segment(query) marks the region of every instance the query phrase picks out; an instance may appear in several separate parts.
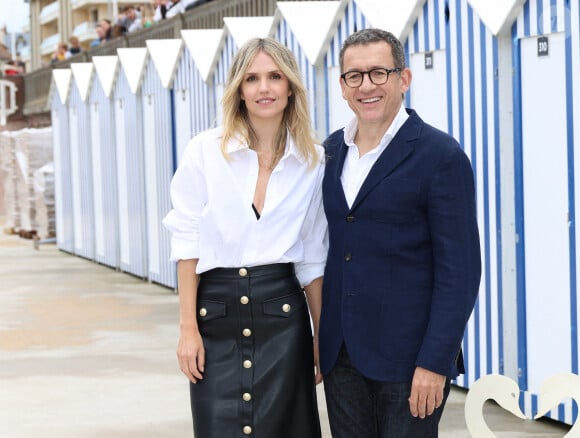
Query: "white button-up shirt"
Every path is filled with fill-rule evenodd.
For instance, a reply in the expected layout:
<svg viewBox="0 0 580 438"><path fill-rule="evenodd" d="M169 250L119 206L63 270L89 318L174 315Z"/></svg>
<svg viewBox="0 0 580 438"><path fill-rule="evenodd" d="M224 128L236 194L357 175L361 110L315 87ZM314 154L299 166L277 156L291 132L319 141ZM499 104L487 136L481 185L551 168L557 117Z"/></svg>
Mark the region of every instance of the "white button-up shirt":
<svg viewBox="0 0 580 438"><path fill-rule="evenodd" d="M341 181L346 199L349 207L351 207L363 183L367 177L372 167L389 144L400 128L409 117L403 104L382 138L379 144L361 157L358 148L354 142L358 127L357 119L355 118L348 123L344 130L344 140L348 148L341 176Z"/></svg>
<svg viewBox="0 0 580 438"><path fill-rule="evenodd" d="M229 141L227 147L229 159L225 159L220 147L222 128L216 128L199 134L189 142L171 183L171 196L173 208L163 220L165 227L172 233L171 248L171 260L198 259L197 274L218 267L245 267L275 263L295 262L296 274L302 286L323 275L328 246L327 224L323 209L321 184L324 172L324 149L317 144L318 159L315 168L309 168L308 162L300 155L293 140L289 137L284 155L273 170L268 183L265 202L261 217L257 219L252 206L258 175L258 161L256 153L245 144L235 139Z"/></svg>

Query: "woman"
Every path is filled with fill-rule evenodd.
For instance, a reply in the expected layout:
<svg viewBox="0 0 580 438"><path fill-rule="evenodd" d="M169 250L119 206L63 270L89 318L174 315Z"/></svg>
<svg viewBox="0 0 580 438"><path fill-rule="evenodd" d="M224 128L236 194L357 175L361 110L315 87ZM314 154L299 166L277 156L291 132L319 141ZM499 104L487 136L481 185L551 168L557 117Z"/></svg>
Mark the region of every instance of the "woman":
<svg viewBox="0 0 580 438"><path fill-rule="evenodd" d="M177 353L181 370L189 379L195 437L217 437L250 436L262 438L321 437L314 385L323 379L318 370L318 323L320 314L322 277L327 248L326 223L321 200L321 184L323 173L323 150L312 138L306 93L295 58L289 50L273 39L253 39L242 47L233 61L223 99L224 126L201 133L190 141L171 184L173 209L163 221L172 234L172 260L177 260L180 313L180 336ZM313 336L308 310L312 319Z"/></svg>

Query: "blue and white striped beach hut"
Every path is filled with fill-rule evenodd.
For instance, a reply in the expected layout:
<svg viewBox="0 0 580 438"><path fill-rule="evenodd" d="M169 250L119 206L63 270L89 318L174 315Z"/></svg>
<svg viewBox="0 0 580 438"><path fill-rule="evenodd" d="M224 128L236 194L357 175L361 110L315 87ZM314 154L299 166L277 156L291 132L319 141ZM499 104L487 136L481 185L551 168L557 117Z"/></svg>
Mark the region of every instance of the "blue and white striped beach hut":
<svg viewBox="0 0 580 438"><path fill-rule="evenodd" d="M148 263L148 280L173 288L177 287L176 278L176 268L175 263L170 261L170 234L161 223L163 218L171 208L169 185L175 168L176 152L174 140L173 91L165 87L161 80L158 65L164 58L157 45L158 41L146 41L150 55L145 62L143 81L141 88L141 110L143 125L142 137L144 149L145 179L147 221ZM165 45L169 46L178 53L181 40L164 40Z"/></svg>
<svg viewBox="0 0 580 438"><path fill-rule="evenodd" d="M575 170L580 170L580 162L574 146L580 145L580 30L580 7L578 1L560 0L529 0L517 9L518 14L511 28L513 71L513 101L516 245L518 345L518 367L521 373L520 388L525 390L525 413L534 413L537 409L539 388L548 377L561 372L579 373L578 304L578 259L579 245L576 232L576 206L580 192ZM568 399L550 414L553 418L573 424L578 415L578 407Z"/></svg>
<svg viewBox="0 0 580 438"><path fill-rule="evenodd" d="M67 105L69 96L72 78L72 73L70 69L54 69L50 93L53 141L53 154L55 174L55 209L56 231L56 244L60 250L73 253L74 244L72 186L69 182L72 181L69 122Z"/></svg>
<svg viewBox="0 0 580 438"><path fill-rule="evenodd" d="M91 129L91 137L94 208L95 243L95 261L115 268L119 268L119 243L117 167L115 140L115 123L113 101L111 100L113 80L117 72L118 60L116 56L106 57L93 57L93 62L95 69L95 76L91 83L89 91L89 106Z"/></svg>
<svg viewBox="0 0 580 438"><path fill-rule="evenodd" d="M273 26L275 38L287 46L296 56L308 94L313 127L319 138L323 139L329 134L327 116L328 111L326 93L329 88L327 80L327 66L325 62L325 58L333 32L342 15L344 4L339 1L322 1L320 2L278 2Z"/></svg>
<svg viewBox="0 0 580 438"><path fill-rule="evenodd" d="M73 81L68 102L68 112L70 136L71 166L71 185L72 185L74 244L73 252L78 255L91 260L95 260L95 243L93 179L91 140L91 126L89 112L88 97L89 87L93 73L93 63L71 63Z"/></svg>
<svg viewBox="0 0 580 438"><path fill-rule="evenodd" d="M142 48L123 48L118 50L119 63L122 67L114 77L112 99L114 103L115 142L117 162L117 175L119 222L119 247L120 269L141 278L148 278L148 246L144 156L143 135L143 123L141 115L141 104L140 85L148 49Z"/></svg>
<svg viewBox="0 0 580 438"><path fill-rule="evenodd" d="M174 87L174 105L176 156L178 163L187 144L190 139L201 132L215 126L218 89L214 86L213 73L217 60L217 54L223 40L223 29L195 29L181 31L183 41L186 49L180 59L175 76Z"/></svg>

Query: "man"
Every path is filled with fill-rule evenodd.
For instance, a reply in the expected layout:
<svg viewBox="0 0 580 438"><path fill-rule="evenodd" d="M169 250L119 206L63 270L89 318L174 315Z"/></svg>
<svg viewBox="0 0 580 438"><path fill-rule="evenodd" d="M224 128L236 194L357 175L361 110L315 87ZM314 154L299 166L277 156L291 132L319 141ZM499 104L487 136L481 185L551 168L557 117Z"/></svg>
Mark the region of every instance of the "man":
<svg viewBox="0 0 580 438"><path fill-rule="evenodd" d="M126 33L130 33L142 29L142 23L139 10L138 12L135 7L131 5L128 5L123 8L119 17L116 24L122 26L126 29Z"/></svg>
<svg viewBox="0 0 580 438"><path fill-rule="evenodd" d="M404 108L402 98L411 84L411 72L406 66L403 46L391 33L377 29L366 29L349 36L340 52L342 94L356 116L345 128L331 134L325 141L328 159L323 184L324 205L329 225L330 246L324 278L322 311L319 336L321 364L332 434L334 438L373 437L420 438L435 437L452 378L463 372L461 341L478 292L481 269L473 174L469 160L453 138L423 122L415 112Z"/></svg>

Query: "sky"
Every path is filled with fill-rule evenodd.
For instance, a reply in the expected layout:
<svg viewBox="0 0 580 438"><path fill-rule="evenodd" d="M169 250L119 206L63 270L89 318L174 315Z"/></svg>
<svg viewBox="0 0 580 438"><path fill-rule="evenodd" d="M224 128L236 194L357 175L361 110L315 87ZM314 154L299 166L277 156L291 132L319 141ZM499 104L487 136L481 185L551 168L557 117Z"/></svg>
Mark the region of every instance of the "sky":
<svg viewBox="0 0 580 438"><path fill-rule="evenodd" d="M8 32L21 32L23 27L28 23L29 17L29 5L22 0L0 0L0 27L7 26Z"/></svg>

